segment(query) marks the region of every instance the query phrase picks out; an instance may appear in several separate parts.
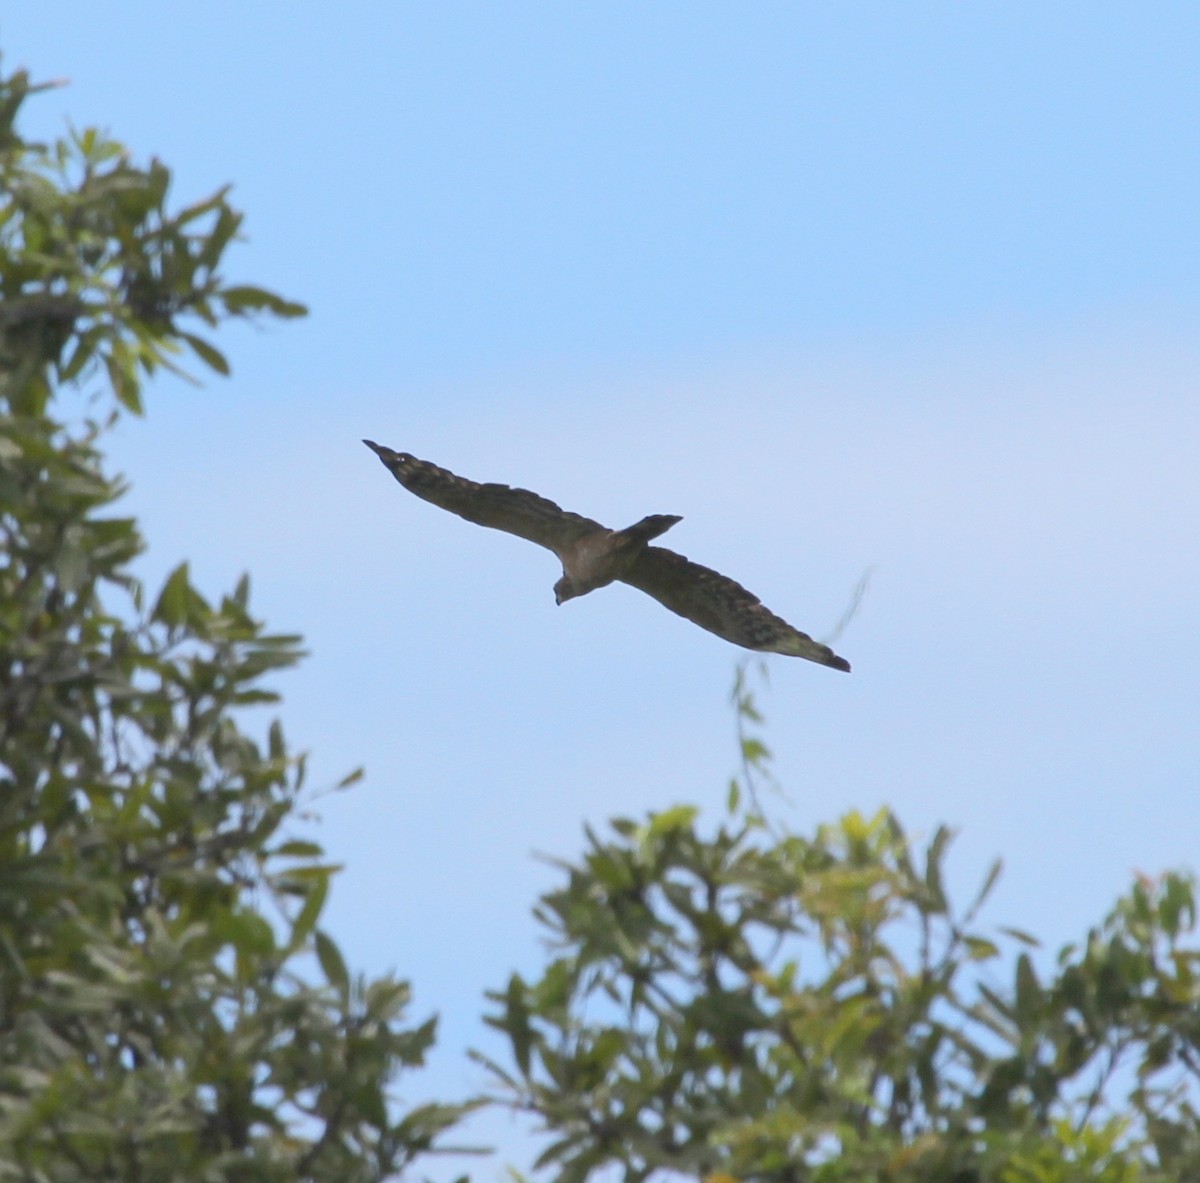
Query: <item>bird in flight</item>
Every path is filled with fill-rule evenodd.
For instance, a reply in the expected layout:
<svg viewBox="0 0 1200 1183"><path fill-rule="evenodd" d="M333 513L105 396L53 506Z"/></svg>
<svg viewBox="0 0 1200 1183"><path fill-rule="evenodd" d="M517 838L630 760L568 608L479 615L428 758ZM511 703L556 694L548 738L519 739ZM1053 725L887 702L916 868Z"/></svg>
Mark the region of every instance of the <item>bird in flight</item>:
<svg viewBox="0 0 1200 1183"><path fill-rule="evenodd" d="M412 493L475 524L512 533L553 551L562 563L563 575L553 587L558 605L618 580L644 591L672 611L732 643L751 650L796 656L849 673L849 662L771 612L754 595L733 580L665 548L648 544L683 519L675 515L653 514L622 530L614 531L589 518L564 510L553 502L530 491L495 483L477 483L413 456L364 439L399 483Z"/></svg>

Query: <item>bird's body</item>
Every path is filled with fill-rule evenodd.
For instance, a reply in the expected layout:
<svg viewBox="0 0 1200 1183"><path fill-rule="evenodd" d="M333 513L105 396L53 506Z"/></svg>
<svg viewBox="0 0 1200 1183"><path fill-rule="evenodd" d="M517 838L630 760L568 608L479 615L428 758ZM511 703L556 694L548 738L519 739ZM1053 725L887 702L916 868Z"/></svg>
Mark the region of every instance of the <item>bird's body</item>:
<svg viewBox="0 0 1200 1183"><path fill-rule="evenodd" d="M682 519L675 515L651 515L624 530L614 531L589 518L566 511L553 502L527 490L494 483L477 483L410 455L364 440L398 481L416 495L471 522L515 534L555 552L564 570L554 589L558 604L619 580L643 591L676 613L735 644L752 650L798 656L848 673L850 665L832 651L769 611L755 596L733 580L665 548L648 544Z"/></svg>
<svg viewBox="0 0 1200 1183"><path fill-rule="evenodd" d="M660 535L682 519L675 515L652 515L621 531L612 531L602 527L584 534L555 553L563 564L563 577L555 586L556 601L560 604L617 580L624 580L644 553L649 540Z"/></svg>

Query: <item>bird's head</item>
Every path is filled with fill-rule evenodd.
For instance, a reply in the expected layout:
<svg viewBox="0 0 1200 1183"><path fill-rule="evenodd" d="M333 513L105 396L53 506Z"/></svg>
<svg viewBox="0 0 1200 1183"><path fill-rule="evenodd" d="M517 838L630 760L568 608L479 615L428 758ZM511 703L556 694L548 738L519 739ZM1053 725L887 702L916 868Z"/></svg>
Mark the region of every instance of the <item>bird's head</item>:
<svg viewBox="0 0 1200 1183"><path fill-rule="evenodd" d="M565 574L554 584L554 592L557 605L561 605L568 600L576 597L579 593L575 586L568 576Z"/></svg>

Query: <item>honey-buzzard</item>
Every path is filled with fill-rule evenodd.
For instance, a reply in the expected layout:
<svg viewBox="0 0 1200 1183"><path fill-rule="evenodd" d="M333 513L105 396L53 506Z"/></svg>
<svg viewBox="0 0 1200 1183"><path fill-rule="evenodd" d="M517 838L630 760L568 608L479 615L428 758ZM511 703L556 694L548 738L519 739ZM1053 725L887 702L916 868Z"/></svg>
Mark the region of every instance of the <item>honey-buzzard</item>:
<svg viewBox="0 0 1200 1183"><path fill-rule="evenodd" d="M514 534L552 550L562 562L563 574L553 588L558 605L618 580L645 592L676 613L728 641L748 649L800 657L849 673L849 662L771 612L754 595L732 579L649 542L683 519L674 515L650 515L624 530L612 531L592 519L564 510L553 502L527 490L496 483L477 483L413 456L364 440L398 481L412 493L473 523Z"/></svg>

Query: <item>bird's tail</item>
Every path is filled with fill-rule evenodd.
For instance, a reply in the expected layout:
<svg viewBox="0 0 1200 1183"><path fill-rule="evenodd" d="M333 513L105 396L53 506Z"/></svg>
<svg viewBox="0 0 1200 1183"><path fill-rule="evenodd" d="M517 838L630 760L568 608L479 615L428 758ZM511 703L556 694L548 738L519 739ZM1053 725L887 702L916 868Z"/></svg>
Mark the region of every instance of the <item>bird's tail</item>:
<svg viewBox="0 0 1200 1183"><path fill-rule="evenodd" d="M659 536L683 519L681 516L657 514L648 516L631 526L618 532L621 536L635 542L645 543Z"/></svg>

